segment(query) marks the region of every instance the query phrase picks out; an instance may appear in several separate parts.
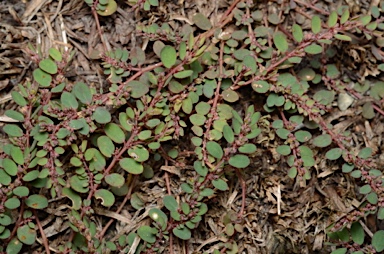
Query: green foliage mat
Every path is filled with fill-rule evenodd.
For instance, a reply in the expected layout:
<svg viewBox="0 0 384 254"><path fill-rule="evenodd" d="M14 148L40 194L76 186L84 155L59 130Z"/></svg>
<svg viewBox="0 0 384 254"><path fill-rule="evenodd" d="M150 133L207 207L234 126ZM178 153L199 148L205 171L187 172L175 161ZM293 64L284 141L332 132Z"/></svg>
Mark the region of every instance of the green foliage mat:
<svg viewBox="0 0 384 254"><path fill-rule="evenodd" d="M80 76L74 78L67 74L77 63L80 52L57 43L45 51L41 44L29 45L24 51L33 64L29 76L12 90L12 106L5 111L8 121L3 128L7 138L0 156L0 252L23 253L30 248L47 253L183 253L182 249L190 253L307 253L322 249L329 253L378 253L384 250L384 230L374 223L384 219L384 190L380 142L368 135L371 125L382 125L384 89L383 74L383 1L361 9L346 5L311 4L307 1L235 1L192 5L186 16L166 12L173 3L154 0L129 0L126 4L110 0L84 0L82 10L95 25L101 43L95 48L89 48L88 65L95 65L100 71L98 86ZM106 40L107 30L128 16L137 18L130 46ZM54 233L44 222L48 215L58 216L63 226ZM264 223L276 222L270 234ZM339 125L351 118L356 124ZM364 124L367 133L359 132ZM310 209L317 201L322 204Z"/></svg>

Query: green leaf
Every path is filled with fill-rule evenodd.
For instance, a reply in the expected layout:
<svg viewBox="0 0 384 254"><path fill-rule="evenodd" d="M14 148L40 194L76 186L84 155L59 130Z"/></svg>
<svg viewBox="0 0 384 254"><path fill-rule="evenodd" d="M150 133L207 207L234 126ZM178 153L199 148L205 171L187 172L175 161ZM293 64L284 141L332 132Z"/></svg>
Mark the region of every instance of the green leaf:
<svg viewBox="0 0 384 254"><path fill-rule="evenodd" d="M14 189L13 190L13 194L19 197L24 197L29 195L29 189L27 187L23 186L19 186Z"/></svg>
<svg viewBox="0 0 384 254"><path fill-rule="evenodd" d="M363 25L365 26L366 25L370 22L372 18L371 15L362 15L364 16L360 16L359 18L362 24Z"/></svg>
<svg viewBox="0 0 384 254"><path fill-rule="evenodd" d="M297 168L295 167L291 167L288 172L288 176L293 179L297 176Z"/></svg>
<svg viewBox="0 0 384 254"><path fill-rule="evenodd" d="M330 150L325 154L327 155L325 155L327 159L332 160L336 160L341 157L342 153L342 150L339 148L334 148Z"/></svg>
<svg viewBox="0 0 384 254"><path fill-rule="evenodd" d="M176 62L176 50L171 46L167 45L163 47L161 51L160 56L162 62L166 68L171 68Z"/></svg>
<svg viewBox="0 0 384 254"><path fill-rule="evenodd" d="M192 21L196 24L195 25L202 30L206 31L212 28L212 25L209 19L202 14L201 13L197 13L192 17Z"/></svg>
<svg viewBox="0 0 384 254"><path fill-rule="evenodd" d="M249 166L250 162L250 161L249 157L244 155L238 154L230 158L229 161L228 161L231 166L238 168L245 168Z"/></svg>
<svg viewBox="0 0 384 254"><path fill-rule="evenodd" d="M25 200L26 205L31 208L36 209L42 209L47 207L48 206L48 202L47 198L42 195L36 194L34 194L30 196Z"/></svg>
<svg viewBox="0 0 384 254"><path fill-rule="evenodd" d="M347 253L347 248L340 248L338 249L337 249L331 252L331 254L343 254Z"/></svg>
<svg viewBox="0 0 384 254"><path fill-rule="evenodd" d="M360 170L355 170L351 172L351 176L354 178L360 178L361 176L362 175Z"/></svg>
<svg viewBox="0 0 384 254"><path fill-rule="evenodd" d="M63 188L62 191L62 195L71 199L72 203L72 208L76 210L79 210L81 207L82 200L78 193L74 192L71 188Z"/></svg>
<svg viewBox="0 0 384 254"><path fill-rule="evenodd" d="M68 92L63 92L61 95L61 103L63 107L63 108L70 109L77 109L78 107L78 103L74 95Z"/></svg>
<svg viewBox="0 0 384 254"><path fill-rule="evenodd" d="M25 99L20 93L16 91L12 91L11 94L12 98L15 102L16 103L20 106L23 107L27 105L27 101Z"/></svg>
<svg viewBox="0 0 384 254"><path fill-rule="evenodd" d="M378 195L374 192L369 193L367 196L366 196L369 203L374 204L372 205L376 205L378 202Z"/></svg>
<svg viewBox="0 0 384 254"><path fill-rule="evenodd" d="M81 129L84 127L84 121L83 123L82 119L75 119L77 120L72 120L69 122L69 126L74 129L76 130Z"/></svg>
<svg viewBox="0 0 384 254"><path fill-rule="evenodd" d="M255 152L257 149L256 145L252 144L248 143L250 144L245 144L242 146L238 148L239 152L247 154L251 154Z"/></svg>
<svg viewBox="0 0 384 254"><path fill-rule="evenodd" d="M264 93L268 92L270 88L270 84L268 82L261 80L257 81L256 81L252 83L252 86L253 90L257 92L258 93Z"/></svg>
<svg viewBox="0 0 384 254"><path fill-rule="evenodd" d="M142 164L138 162L131 158L123 158L123 159L119 161L119 163L122 168L128 172L132 174L140 174L142 173L144 169Z"/></svg>
<svg viewBox="0 0 384 254"><path fill-rule="evenodd" d="M309 54L320 54L322 52L323 48L319 45L313 43L313 44L310 45L304 48L304 51Z"/></svg>
<svg viewBox="0 0 384 254"><path fill-rule="evenodd" d="M245 57L250 55L250 51L247 49L240 49L236 50L233 54L233 56L238 60L239 60L243 61L245 58Z"/></svg>
<svg viewBox="0 0 384 254"><path fill-rule="evenodd" d="M292 27L292 33L295 40L299 43L303 40L303 32L301 26L300 26L296 24L295 23Z"/></svg>
<svg viewBox="0 0 384 254"><path fill-rule="evenodd" d="M187 47L186 42L182 41L179 46L179 56L180 60L184 60L185 57L187 52Z"/></svg>
<svg viewBox="0 0 384 254"><path fill-rule="evenodd" d="M104 128L106 135L112 140L116 143L120 144L124 143L125 139L125 134L123 131L117 124L113 123L108 123Z"/></svg>
<svg viewBox="0 0 384 254"><path fill-rule="evenodd" d="M175 80L171 80L168 86L170 91L173 93L177 94L182 92L186 89L185 88L182 84Z"/></svg>
<svg viewBox="0 0 384 254"><path fill-rule="evenodd" d="M61 93L63 91L67 84L66 83L62 83L58 85L57 85L53 88L51 90L52 93Z"/></svg>
<svg viewBox="0 0 384 254"><path fill-rule="evenodd" d="M23 244L20 240L15 237L9 242L6 249L6 253L9 254L17 254L21 251Z"/></svg>
<svg viewBox="0 0 384 254"><path fill-rule="evenodd" d="M115 202L115 198L113 194L113 193L108 190L104 189L100 189L96 191L94 195L96 199L102 199L101 204L106 207L111 207Z"/></svg>
<svg viewBox="0 0 384 254"><path fill-rule="evenodd" d="M186 183L182 183L180 186L183 191L190 194L193 192L193 188L188 184Z"/></svg>
<svg viewBox="0 0 384 254"><path fill-rule="evenodd" d="M148 85L143 83L139 81L133 80L128 83L128 87L132 88L131 89L131 94L129 95L133 98L140 98L147 94L149 91L149 87Z"/></svg>
<svg viewBox="0 0 384 254"><path fill-rule="evenodd" d="M377 18L380 16L380 11L381 11L378 6L371 5L370 9L372 16L372 17ZM382 1L381 4L381 9L383 9L384 5Z"/></svg>
<svg viewBox="0 0 384 254"><path fill-rule="evenodd" d="M163 202L165 206L168 210L172 212L173 211L177 211L178 207L178 204L175 198L174 197L174 196L169 195L165 195L163 199Z"/></svg>
<svg viewBox="0 0 384 254"><path fill-rule="evenodd" d="M350 232L351 232L352 240L356 243L360 245L364 243L364 236L365 238L364 230L360 223L358 222L354 222L351 227Z"/></svg>
<svg viewBox="0 0 384 254"><path fill-rule="evenodd" d="M23 130L18 126L14 124L7 124L3 127L3 131L11 137L19 137L23 136Z"/></svg>
<svg viewBox="0 0 384 254"><path fill-rule="evenodd" d="M42 87L49 87L52 81L52 79L51 75L38 68L39 69L34 70L33 72L33 76L36 82Z"/></svg>
<svg viewBox="0 0 384 254"><path fill-rule="evenodd" d="M278 106L282 106L284 104L285 100L284 96L279 96L279 95L275 93L272 93L268 95L267 100L266 102L268 107Z"/></svg>
<svg viewBox="0 0 384 254"><path fill-rule="evenodd" d="M321 30L321 20L319 16L316 15L312 17L311 26L312 32L315 34L319 33Z"/></svg>
<svg viewBox="0 0 384 254"><path fill-rule="evenodd" d="M160 146L161 146L159 142L152 142L148 144L148 148L153 149L151 150L156 150L160 148Z"/></svg>
<svg viewBox="0 0 384 254"><path fill-rule="evenodd" d="M196 126L200 126L204 125L205 121L206 121L206 117L203 115L198 114L194 114L189 117L189 118L192 124Z"/></svg>
<svg viewBox="0 0 384 254"><path fill-rule="evenodd" d="M377 82L376 81L371 89L371 93L370 94L373 98L377 100L382 100L380 99L384 98L384 82L380 81ZM369 84L370 83L366 82L368 85L369 87Z"/></svg>
<svg viewBox="0 0 384 254"><path fill-rule="evenodd" d="M350 173L355 167L355 165L353 164L344 163L342 167L343 174L344 173Z"/></svg>
<svg viewBox="0 0 384 254"><path fill-rule="evenodd" d="M15 209L19 207L21 203L19 199L14 197L12 198L10 198L4 202L4 206L9 209Z"/></svg>
<svg viewBox="0 0 384 254"><path fill-rule="evenodd" d="M72 91L76 97L81 102L84 104L90 104L92 101L92 94L90 89L85 83L81 82L77 82L74 86Z"/></svg>
<svg viewBox="0 0 384 254"><path fill-rule="evenodd" d="M18 167L14 161L8 158L4 158L2 164L2 166L7 174L11 176L16 176L18 171Z"/></svg>
<svg viewBox="0 0 384 254"><path fill-rule="evenodd" d="M213 180L212 183L214 187L222 191L225 191L229 189L228 185L224 180L219 178L220 179Z"/></svg>
<svg viewBox="0 0 384 254"><path fill-rule="evenodd" d="M339 40L344 41L352 41L352 38L350 36L339 34L335 34L334 37Z"/></svg>
<svg viewBox="0 0 384 254"><path fill-rule="evenodd" d="M161 53L161 51L165 45L162 41L158 40L154 42L153 46L153 50L155 54L159 57L160 57Z"/></svg>
<svg viewBox="0 0 384 254"><path fill-rule="evenodd" d="M158 83L158 77L156 76L151 72L146 72L145 74L147 75L148 79L151 83L152 84L157 85Z"/></svg>
<svg viewBox="0 0 384 254"><path fill-rule="evenodd" d="M384 207L380 207L382 208L379 208L378 215L377 215L379 220L384 220Z"/></svg>
<svg viewBox="0 0 384 254"><path fill-rule="evenodd" d="M336 11L332 11L329 16L328 19L327 23L328 27L334 27L337 23L338 19L338 15Z"/></svg>
<svg viewBox="0 0 384 254"><path fill-rule="evenodd" d="M204 197L208 197L213 195L214 194L214 190L213 190L209 188L204 188L200 193L199 192L200 196Z"/></svg>
<svg viewBox="0 0 384 254"><path fill-rule="evenodd" d="M219 160L223 157L223 151L220 145L216 142L212 141L208 141L206 145L207 150L209 154L213 156L215 158Z"/></svg>
<svg viewBox="0 0 384 254"><path fill-rule="evenodd" d="M173 231L172 231L175 236L183 240L189 240L191 237L191 232L187 227L181 226L179 226L175 228L174 227Z"/></svg>
<svg viewBox="0 0 384 254"><path fill-rule="evenodd" d="M372 245L378 253L384 250L384 240L383 242L384 236L384 230L380 230L376 232L375 232L372 238Z"/></svg>
<svg viewBox="0 0 384 254"><path fill-rule="evenodd" d="M276 150L278 153L284 156L286 156L290 154L291 154L291 150L290 146L286 145L281 145L277 147Z"/></svg>
<svg viewBox="0 0 384 254"><path fill-rule="evenodd" d="M349 20L350 13L348 8L346 8L346 9L342 15L340 19L340 24L343 24Z"/></svg>
<svg viewBox="0 0 384 254"><path fill-rule="evenodd" d="M202 115L207 115L210 111L211 107L209 103L205 102L199 102L195 107L196 113Z"/></svg>
<svg viewBox="0 0 384 254"><path fill-rule="evenodd" d="M311 133L307 131L300 130L296 132L294 133L296 134L294 134L298 141L303 143L306 142L312 138L312 134Z"/></svg>
<svg viewBox="0 0 384 254"><path fill-rule="evenodd" d="M361 187L360 186L359 192L362 194L367 194L371 192L372 190L370 185L368 184L365 185Z"/></svg>
<svg viewBox="0 0 384 254"><path fill-rule="evenodd" d="M153 208L151 209L150 209L149 213L148 213L152 220L153 220L158 223L161 227L163 231L165 231L167 227L168 220L167 216L164 212L157 208Z"/></svg>
<svg viewBox="0 0 384 254"><path fill-rule="evenodd" d="M367 159L371 157L372 155L372 148L368 147L367 147L363 148L363 149L359 151L358 156L359 158L363 159Z"/></svg>
<svg viewBox="0 0 384 254"><path fill-rule="evenodd" d="M235 138L234 133L232 129L229 125L224 125L223 130L223 135L227 142L231 144L233 143Z"/></svg>
<svg viewBox="0 0 384 254"><path fill-rule="evenodd" d="M99 9L97 11L98 14L102 16L108 16L113 14L117 9L117 4L115 0L108 0L108 4L102 9L101 10L99 5Z"/></svg>
<svg viewBox="0 0 384 254"><path fill-rule="evenodd" d="M138 194L136 192L134 193L133 193L131 197L130 202L133 208L136 208L134 209L138 210L144 207L145 204ZM128 193L128 188L127 191Z"/></svg>
<svg viewBox="0 0 384 254"><path fill-rule="evenodd" d="M332 142L332 139L330 135L328 134L325 134L321 135L313 139L313 144L318 147L322 147L321 148L329 146Z"/></svg>
<svg viewBox="0 0 384 254"><path fill-rule="evenodd" d="M282 129L278 129L277 128L276 133L281 139L287 139L289 135L291 132L288 130L284 128L280 128Z"/></svg>
<svg viewBox="0 0 384 254"><path fill-rule="evenodd" d="M334 93L332 91L324 90L318 90L313 97L315 100L324 105L328 105L332 103L334 99Z"/></svg>
<svg viewBox="0 0 384 254"><path fill-rule="evenodd" d="M138 234L141 239L149 243L155 243L156 241L156 235L158 231L157 230L157 229L151 227L146 225L139 227L137 231Z"/></svg>
<svg viewBox="0 0 384 254"><path fill-rule="evenodd" d="M191 142L192 142L194 146L198 147L202 145L202 139L198 137L193 137L191 138Z"/></svg>
<svg viewBox="0 0 384 254"><path fill-rule="evenodd" d="M288 43L285 34L279 31L278 31L274 33L273 37L273 41L276 47L281 53L285 53L288 49Z"/></svg>
<svg viewBox="0 0 384 254"><path fill-rule="evenodd" d="M105 177L105 181L111 186L119 188L123 186L125 182L125 178L121 175L116 173L112 173L106 176Z"/></svg>
<svg viewBox="0 0 384 254"><path fill-rule="evenodd" d="M69 181L71 188L77 192L82 193L88 193L89 191L89 187L88 177L82 177L78 175L73 175L70 179Z"/></svg>
<svg viewBox="0 0 384 254"><path fill-rule="evenodd" d="M64 128L59 128L61 129L57 132L56 133L56 137L60 139L62 139L69 136L69 134L71 134L69 130Z"/></svg>
<svg viewBox="0 0 384 254"><path fill-rule="evenodd" d="M246 138L251 139L255 138L261 133L261 129L259 128L257 128L253 130L248 134L247 133Z"/></svg>
<svg viewBox="0 0 384 254"><path fill-rule="evenodd" d="M147 121L146 124L149 128L153 128L160 124L162 122L158 119L151 119Z"/></svg>
<svg viewBox="0 0 384 254"><path fill-rule="evenodd" d="M29 182L35 180L39 175L39 171L37 170L33 170L24 175L24 177L22 179L27 182Z"/></svg>
<svg viewBox="0 0 384 254"><path fill-rule="evenodd" d="M48 52L49 52L50 58L51 56L54 60L58 61L61 61L62 59L62 55L59 50L58 50L55 48L50 48Z"/></svg>
<svg viewBox="0 0 384 254"><path fill-rule="evenodd" d="M43 60L39 62L39 67L44 71L50 74L56 74L58 70L55 62L49 59L43 59Z"/></svg>
<svg viewBox="0 0 384 254"><path fill-rule="evenodd" d="M242 30L236 30L232 33L231 38L232 38L236 40L241 41L245 39L246 37L247 39L248 33Z"/></svg>
<svg viewBox="0 0 384 254"><path fill-rule="evenodd" d="M312 81L315 77L316 75L315 71L311 68L306 67L306 68L301 69L298 74L299 78L302 80L308 81Z"/></svg>
<svg viewBox="0 0 384 254"><path fill-rule="evenodd" d="M0 225L7 226L15 222L12 222L11 215L8 215L4 213L2 213L0 217Z"/></svg>
<svg viewBox="0 0 384 254"><path fill-rule="evenodd" d="M208 168L204 166L203 166L201 161L195 161L194 164L194 168L196 171L200 176L204 177L206 176L208 172Z"/></svg>
<svg viewBox="0 0 384 254"><path fill-rule="evenodd" d="M371 102L368 102L364 103L364 104L362 108L362 114L364 118L369 119L373 119L375 116L375 112L373 108L373 106Z"/></svg>
<svg viewBox="0 0 384 254"><path fill-rule="evenodd" d="M372 167L369 171L369 175L374 176L382 176L383 174L380 170L376 169L372 169Z"/></svg>
<svg viewBox="0 0 384 254"><path fill-rule="evenodd" d="M20 121L24 121L24 115L17 111L13 110L6 110L5 113L5 115L15 120Z"/></svg>
<svg viewBox="0 0 384 254"><path fill-rule="evenodd" d="M28 226L29 225L25 225L20 227L17 229L17 237L21 242L25 244L30 245L34 244L36 240L36 231Z"/></svg>
<svg viewBox="0 0 384 254"><path fill-rule="evenodd" d="M227 89L223 91L222 94L221 94L224 100L230 102L230 103L235 102L239 100L239 96L237 92L232 90L233 89Z"/></svg>
<svg viewBox="0 0 384 254"><path fill-rule="evenodd" d="M279 120L274 120L272 124L272 127L278 129L283 128L284 126L284 122L282 120L278 119Z"/></svg>
<svg viewBox="0 0 384 254"><path fill-rule="evenodd" d="M115 151L115 147L113 143L110 138L104 135L102 136L100 136L97 140L97 144L99 148L101 153L105 156L109 158L113 155Z"/></svg>
<svg viewBox="0 0 384 254"><path fill-rule="evenodd" d="M190 207L188 203L184 202L182 202L181 205L181 209L183 213L183 214L188 215L190 212Z"/></svg>
<svg viewBox="0 0 384 254"><path fill-rule="evenodd" d="M138 138L141 140L146 140L150 138L151 138L152 134L152 131L150 130L143 130L145 131L141 131L138 135Z"/></svg>
<svg viewBox="0 0 384 254"><path fill-rule="evenodd" d="M145 64L144 63L146 59L146 56L144 52L140 47L136 46L131 49L130 54L131 63L133 66ZM123 72L123 69L121 69L121 72Z"/></svg>
<svg viewBox="0 0 384 254"><path fill-rule="evenodd" d="M189 77L193 74L193 70L186 70L178 72L173 75L176 78L181 79Z"/></svg>
<svg viewBox="0 0 384 254"><path fill-rule="evenodd" d="M92 116L92 120L93 119L97 122L101 124L105 124L111 122L111 114L106 109L102 107L97 107Z"/></svg>
<svg viewBox="0 0 384 254"><path fill-rule="evenodd" d="M149 154L148 150L144 147L140 145L135 145L137 146L131 147L128 151L128 153L135 161L139 162L143 162L148 160L149 158Z"/></svg>
<svg viewBox="0 0 384 254"><path fill-rule="evenodd" d="M250 55L248 55L244 57L243 62L245 67L249 69L250 69L251 73L255 73L257 70L257 65L256 61L254 57Z"/></svg>
<svg viewBox="0 0 384 254"><path fill-rule="evenodd" d="M313 153L309 148L304 146L300 146L299 149L300 149L301 157L303 161L303 165L306 167L311 167L315 165L315 161L313 155ZM304 150L307 150L308 148L308 152L304 153ZM304 149L305 148L307 149Z"/></svg>

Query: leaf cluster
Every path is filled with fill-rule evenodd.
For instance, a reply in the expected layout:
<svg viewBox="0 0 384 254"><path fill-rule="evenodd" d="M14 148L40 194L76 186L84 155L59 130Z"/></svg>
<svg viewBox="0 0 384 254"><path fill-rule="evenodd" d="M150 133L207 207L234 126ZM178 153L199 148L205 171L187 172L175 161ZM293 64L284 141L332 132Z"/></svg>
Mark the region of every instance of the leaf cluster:
<svg viewBox="0 0 384 254"><path fill-rule="evenodd" d="M32 82L21 83L11 94L19 109L6 111L6 115L15 121L3 128L9 139L0 157L0 237L5 243L0 251L19 253L23 247L33 245L41 231L41 223L37 212L51 207L50 200L60 197L70 201L68 224L71 231L71 241L61 246L60 251L103 253L106 249L127 254L134 245L137 253L167 252L165 244L174 236L181 240L191 240L209 210L211 199L230 189L229 184L235 173L242 182L242 172L252 166L254 157L264 144L270 142L279 156L286 158L288 176L304 185L313 177L313 170L322 159L340 163L342 172L360 180L359 194L367 200L358 216L350 217L335 226L329 237L346 245L351 241L361 247L356 253L363 253L371 248L378 252L384 249L382 242L383 230L375 231L372 237L367 236L358 221L367 214L378 213L378 219L384 220L382 172L370 164L373 154L372 148L363 148L355 155L348 145L352 134L348 131L339 132L323 117L332 109L334 100L342 91L360 98L368 94L372 100L362 105L362 115L369 120L374 117L378 102L384 98L384 82L358 84L351 88L347 86L335 58L338 47L352 42L354 32L381 47L383 3L378 7L372 7L369 14L351 18L348 7L342 6L325 16L313 15L307 28L290 21L285 29L278 29L280 22L278 15L265 13L253 3L240 1L232 10L236 31L226 32L226 16L216 27L200 12L192 18L194 25L186 25L178 30L166 23L137 26L138 35L151 41L155 63L148 64L148 51L138 47L127 49L116 48L101 55L107 87L97 89L84 82L71 82L64 75L75 54L61 49L51 48L44 56L31 46L30 53L36 64ZM121 209L128 200L131 208L139 211L144 210L149 221L114 239L105 239L104 235L110 224L104 225L100 233L93 217L98 209ZM188 177L180 178L177 190L170 190L159 198L156 206L150 206L139 191L131 193L137 180L150 179L161 173L156 165L163 163L188 168ZM214 253L238 253L237 233L243 233L244 199L238 212L228 211L219 220L225 242L216 244ZM99 16L111 16L118 8L115 0L84 0ZM159 5L157 0L129 1L132 8L141 8L145 12ZM178 145L184 142L191 144L191 159L185 159L185 151ZM343 246L332 253L346 253L349 249ZM255 107L255 98L262 98L261 107ZM312 92L312 86L321 86L316 92ZM384 70L382 62L377 68Z"/></svg>

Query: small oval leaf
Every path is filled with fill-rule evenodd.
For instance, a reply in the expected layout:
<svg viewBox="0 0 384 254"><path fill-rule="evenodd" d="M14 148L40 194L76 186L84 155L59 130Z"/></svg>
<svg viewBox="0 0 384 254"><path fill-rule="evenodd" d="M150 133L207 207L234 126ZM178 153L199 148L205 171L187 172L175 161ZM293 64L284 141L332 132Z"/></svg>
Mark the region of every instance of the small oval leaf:
<svg viewBox="0 0 384 254"><path fill-rule="evenodd" d="M171 46L167 45L163 47L161 51L160 56L162 62L166 68L171 68L176 62L176 50Z"/></svg>

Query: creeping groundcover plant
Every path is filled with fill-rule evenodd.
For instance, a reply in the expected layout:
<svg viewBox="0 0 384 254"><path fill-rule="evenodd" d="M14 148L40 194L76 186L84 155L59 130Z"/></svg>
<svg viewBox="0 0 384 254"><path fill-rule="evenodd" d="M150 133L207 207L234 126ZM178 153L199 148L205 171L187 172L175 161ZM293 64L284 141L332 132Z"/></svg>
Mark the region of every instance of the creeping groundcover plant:
<svg viewBox="0 0 384 254"><path fill-rule="evenodd" d="M125 3L113 0L85 0L84 8L96 24L102 47L89 49L91 59L87 59L99 69L99 84L65 75L73 66L80 51L57 44L43 51L40 44L30 44L24 51L32 62L30 76L11 90L13 107L4 112L11 121L2 126L8 140L0 149L0 252L5 253L27 253L31 248L41 253L257 253L309 253L319 245L328 253L381 253L384 249L384 228L378 226L384 218L384 203L383 164L377 163L382 148L357 143L363 139L369 144L364 133L355 133L351 122L341 125L350 107L354 107L353 116L368 124L372 121L379 125L383 122L384 82L379 79L384 68L383 59L384 1L369 6L365 12L356 12L346 4L316 5L308 1L230 1L217 8L220 15L210 16L196 8L189 18L165 14L166 4L156 0L130 0ZM318 186L319 179L333 176L351 180L350 190L357 196L342 201L345 210L333 210L326 222L315 228L298 229L302 234L288 240L289 244L277 246L279 230L267 237L261 230L268 219L256 221L272 208L256 208L252 200L278 200L278 210L272 220L287 228L294 227L284 218L290 213L279 191L258 197L259 189L271 187L266 184L255 187L263 179L270 177L269 185L279 182L292 186L290 198L299 193L303 198L311 198L310 190L322 192L329 199L334 200L331 193ZM112 47L104 38L115 17L125 12L136 18L148 17L148 21L134 23L134 41L124 46L114 43ZM354 63L347 67L348 49L353 50ZM45 221L47 217L57 218L55 226L53 230ZM274 163L284 174L275 174L267 168ZM306 216L306 200L295 217ZM357 65L365 65L365 73L360 73ZM308 252L301 252L300 246L306 246ZM367 219L376 221L370 228Z"/></svg>

